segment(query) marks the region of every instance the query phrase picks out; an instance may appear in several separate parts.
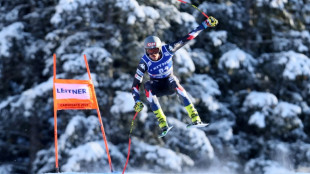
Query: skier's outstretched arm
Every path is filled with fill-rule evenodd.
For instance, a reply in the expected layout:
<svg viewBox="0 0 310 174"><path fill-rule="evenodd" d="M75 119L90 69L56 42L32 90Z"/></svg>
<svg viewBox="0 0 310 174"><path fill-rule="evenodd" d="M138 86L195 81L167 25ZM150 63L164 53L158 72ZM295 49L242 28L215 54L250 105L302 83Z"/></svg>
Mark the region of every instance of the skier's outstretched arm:
<svg viewBox="0 0 310 174"><path fill-rule="evenodd" d="M197 37L200 33L200 32L209 27L214 27L218 24L218 20L211 16L209 18L204 21L195 29L190 32L185 36L179 40L176 41L170 44L168 44L168 48L169 52L174 53L179 49L185 45L191 40L192 40Z"/></svg>

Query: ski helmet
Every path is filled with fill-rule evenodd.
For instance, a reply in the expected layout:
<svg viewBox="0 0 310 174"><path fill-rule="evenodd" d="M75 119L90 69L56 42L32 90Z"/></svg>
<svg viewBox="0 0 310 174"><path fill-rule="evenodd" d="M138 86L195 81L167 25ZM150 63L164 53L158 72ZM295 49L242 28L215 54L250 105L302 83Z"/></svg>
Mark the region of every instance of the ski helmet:
<svg viewBox="0 0 310 174"><path fill-rule="evenodd" d="M145 39L144 43L144 47L145 49L158 48L161 50L161 45L162 47L161 41L158 37L154 36L149 36Z"/></svg>

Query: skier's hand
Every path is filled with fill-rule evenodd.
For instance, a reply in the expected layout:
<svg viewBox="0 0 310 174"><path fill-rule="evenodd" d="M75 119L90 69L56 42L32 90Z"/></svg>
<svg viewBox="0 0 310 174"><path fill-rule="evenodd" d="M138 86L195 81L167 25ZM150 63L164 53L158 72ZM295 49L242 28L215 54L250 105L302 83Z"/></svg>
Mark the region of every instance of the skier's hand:
<svg viewBox="0 0 310 174"><path fill-rule="evenodd" d="M216 27L214 26L218 25L218 20L211 16L209 18L202 22L202 23L205 28L210 27Z"/></svg>
<svg viewBox="0 0 310 174"><path fill-rule="evenodd" d="M134 108L135 112L140 112L143 108L144 106L142 102L138 100L138 102L137 100L134 106Z"/></svg>

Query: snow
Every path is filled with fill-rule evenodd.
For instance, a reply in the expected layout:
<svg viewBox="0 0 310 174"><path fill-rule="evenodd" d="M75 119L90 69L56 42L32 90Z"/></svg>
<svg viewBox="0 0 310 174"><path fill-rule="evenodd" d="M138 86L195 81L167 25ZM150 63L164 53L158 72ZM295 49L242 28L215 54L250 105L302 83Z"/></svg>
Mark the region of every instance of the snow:
<svg viewBox="0 0 310 174"><path fill-rule="evenodd" d="M5 100L2 100L0 104L0 110L1 110L10 104L15 98L16 97L11 96L9 97Z"/></svg>
<svg viewBox="0 0 310 174"><path fill-rule="evenodd" d="M310 75L310 59L306 55L299 53L297 53L293 51L288 51L290 52L284 52L279 55L280 58L279 63L285 65L285 68L283 72L283 77L284 77L290 80L294 80L299 76L305 76L309 77Z"/></svg>
<svg viewBox="0 0 310 174"><path fill-rule="evenodd" d="M56 12L52 17L50 20L51 23L55 25L57 25L63 21L62 17L62 13L71 13L79 8L84 6L84 7L88 5L96 5L97 2L96 1L88 0L60 0L57 6L56 7Z"/></svg>
<svg viewBox="0 0 310 174"><path fill-rule="evenodd" d="M132 145L136 147L133 151L132 153L133 155L142 156L151 163L152 163L154 168L155 166L164 167L168 167L168 169L180 172L182 171L182 166L185 165L191 165L191 166L195 163L189 158L187 158L183 155L178 154L171 150L167 148L161 147L157 145L150 145L141 141L136 138L132 138Z"/></svg>
<svg viewBox="0 0 310 174"><path fill-rule="evenodd" d="M169 8L164 6L162 7L167 8L169 9L165 9L168 11L172 11L174 12L174 16L173 17L176 23L181 24L179 25L183 25L190 28L196 28L198 25L196 21L195 17L185 12L180 12L173 6L171 7L170 5Z"/></svg>
<svg viewBox="0 0 310 174"><path fill-rule="evenodd" d="M92 171L102 170L108 167L107 161L108 162L104 141L102 139L100 130L99 125L99 121L97 117L92 115L88 117L81 116L77 115L72 118L67 126L65 131L60 137L58 143L59 151L59 155L64 153L69 156L68 160L62 165L62 171L66 172L73 171L82 171L85 169L82 166L100 161L100 163L104 163L107 164ZM109 151L111 156L113 156L115 160L125 161L125 158L119 150L112 143L108 142ZM93 140L97 138L99 140ZM59 158L61 159L61 155ZM82 140L79 139L82 138Z"/></svg>
<svg viewBox="0 0 310 174"><path fill-rule="evenodd" d="M221 106L219 102L212 96L208 95L206 95L208 96L204 95L202 96L201 96L205 105L206 107L207 105L208 110L213 111L215 111L221 108L219 107Z"/></svg>
<svg viewBox="0 0 310 174"><path fill-rule="evenodd" d="M132 76L129 74L121 73L119 78L115 79L112 84L111 86L116 89L121 89L123 91L127 91L131 90L132 84L131 84L132 82L132 78L131 80Z"/></svg>
<svg viewBox="0 0 310 174"><path fill-rule="evenodd" d="M291 127L295 127L304 128L302 120L297 116L301 113L301 107L300 107L297 105L292 104L287 102L279 102L279 104L275 107L273 112L276 116L280 116L282 119L286 121L285 125L282 126ZM279 124L281 123L280 121ZM288 121L289 119L289 123Z"/></svg>
<svg viewBox="0 0 310 174"><path fill-rule="evenodd" d="M86 38L88 37L88 33L86 32L77 32L67 37L66 39L62 41L60 46L58 47L56 51L56 55L59 56L63 54L68 54L70 53L65 50L68 48L71 44L71 46L81 42L82 41ZM80 51L79 49L78 51Z"/></svg>
<svg viewBox="0 0 310 174"><path fill-rule="evenodd" d="M114 103L110 110L112 114L126 113L134 111L134 109L133 108L135 103L132 97L132 94L128 92L118 91L116 91L116 96L114 97L113 102Z"/></svg>
<svg viewBox="0 0 310 174"><path fill-rule="evenodd" d="M12 22L16 21L18 18L20 7L16 7L13 9L5 15L5 20Z"/></svg>
<svg viewBox="0 0 310 174"><path fill-rule="evenodd" d="M113 173L107 172L109 173L91 173L75 172L62 172L59 174L122 174L122 172L120 171L114 171ZM125 174L173 174L171 173L154 173L145 171L141 171L137 170L139 171L135 171L127 172L126 170ZM195 174L226 174L226 173L219 173L214 171L212 172L200 171L202 172L196 171L195 170ZM188 173L189 172L183 173L179 173L178 171L178 174L193 174L192 172ZM54 173L44 173L47 174L56 174ZM231 174L232 173L228 173L227 174ZM299 173L297 174L301 174L303 173Z"/></svg>
<svg viewBox="0 0 310 174"><path fill-rule="evenodd" d="M188 26L186 27L193 28L194 28L198 26L198 25L195 18L191 15L187 13L183 12L182 13L181 11L180 16L182 20L180 24L187 24L189 23L193 25Z"/></svg>
<svg viewBox="0 0 310 174"><path fill-rule="evenodd" d="M246 68L249 72L253 72L254 70L254 66L256 65L257 61L249 54L238 48L231 50L223 54L220 58L218 66L221 69L235 69Z"/></svg>
<svg viewBox="0 0 310 174"><path fill-rule="evenodd" d="M211 121L210 127L186 130L184 122L189 121L183 106L177 102L170 102L175 96L163 98L163 106L167 111L169 124L174 126L170 134L162 139L157 138L156 120L151 111L147 111L148 103L139 114L133 138L131 156L128 166L128 173L146 173L164 171L182 173L235 174L234 168L242 173L293 174L292 168L298 169L309 166L310 156L308 131L309 109L307 96L310 92L309 78L310 74L309 52L310 34L306 29L309 23L309 3L301 0L258 0L253 2L247 1L222 1L202 2L198 8L210 15L215 15L221 22L219 28L208 29L196 40L177 52L175 59L177 73L181 74L181 81L186 81L184 85L203 118ZM31 150L33 142L28 140L21 141L20 135L25 134L23 127L28 127L31 114L40 117L40 124L52 119L52 94L52 69L52 53L56 52L63 73L57 77L67 77L76 74L75 79L88 79L82 54L87 55L95 84L98 88L100 105L104 106L103 121L107 129L107 139L118 145L108 142L113 163L119 172L126 159L128 130L125 123L134 113L133 107L134 103L130 91L136 59L136 46L143 46L142 39L150 33L160 35L171 41L181 35L175 31L186 31L197 26L196 20L204 18L198 11L175 0L169 1L111 0L59 0L52 3L45 1L37 1L31 5L21 2L2 3L0 19L0 57L4 58L0 65L2 81L8 75L5 87L16 85L24 86L25 90L18 95L10 96L10 89L5 89L0 105L1 121L9 121L0 127L6 133L0 144L11 150L6 155L18 156L17 161L4 160L0 165L0 173L13 173L20 169L16 162L22 161L21 166L31 167L35 174L53 170L55 161L52 136L46 135L53 130L52 124L42 131L38 140L40 147L35 147L38 151L34 164L24 152ZM59 154L61 171L69 173L78 172L94 172L109 171L105 149L97 116L93 115L85 116L83 111L63 111L67 113L79 113L72 117L59 116ZM257 9L256 4L261 5L257 8L271 13L271 18L263 16L265 23L261 21L250 23L250 27L258 27L248 37L250 45L246 45L245 39L233 34L246 30L244 16L248 9L248 5ZM34 78L28 81L24 73L8 74L13 72L9 65L20 60L26 63L43 63L37 66L25 66L25 71L33 71L30 76ZM222 71L227 69L240 72L259 73L258 76L240 81L240 85L231 83L233 79ZM253 55L263 55L267 50L271 60L261 60L259 67ZM242 129L242 125L248 118L248 124L258 127L259 131ZM15 123L15 117L22 119L16 122L17 127L13 131L8 127ZM47 101L47 105L40 109L35 103ZM265 36L263 31L272 31L272 38ZM209 170L219 161L218 169ZM196 168L208 170L199 172L191 171ZM288 159L292 161L287 165L280 163ZM274 158L272 151L282 154ZM194 51L198 60L193 63ZM266 146L268 140L277 140ZM35 124L40 130L44 125ZM276 95L265 91L277 91ZM236 73L237 80L243 78ZM246 89L254 89L258 91L250 92ZM249 15L257 16L255 11ZM232 84L231 88L223 85ZM110 16L112 20L104 20ZM304 121L305 129L300 118ZM15 136L17 145L15 149ZM258 49L254 50L257 43Z"/></svg>
<svg viewBox="0 0 310 174"><path fill-rule="evenodd" d="M227 31L212 31L208 32L208 34L212 41L213 45L213 46L217 47L223 45L227 40Z"/></svg>
<svg viewBox="0 0 310 174"><path fill-rule="evenodd" d="M98 142L90 142L77 147L71 150L70 150L69 154L70 156L66 164L62 166L62 170L65 171L80 171L81 169L80 162L81 160L86 161L96 161L102 158L105 154L105 149L103 148L104 146L102 141Z"/></svg>
<svg viewBox="0 0 310 174"><path fill-rule="evenodd" d="M253 125L255 125L260 128L265 128L266 125L265 120L265 115L263 113L259 112L255 112L254 114L250 116L250 118L248 122L248 124Z"/></svg>
<svg viewBox="0 0 310 174"><path fill-rule="evenodd" d="M218 84L217 85L216 81L206 74L193 74L190 78L187 79L188 84L192 84L191 88L192 89L188 92L192 95L197 98L200 98L208 109L212 111L214 111L220 108L220 104L219 103L215 98L216 95L221 95Z"/></svg>
<svg viewBox="0 0 310 174"><path fill-rule="evenodd" d="M70 72L74 73L81 72L86 72L86 67L83 55L85 54L88 62L93 61L93 62L97 62L101 66L106 66L112 63L113 61L111 57L110 58L111 55L106 49L98 47L90 47L85 49L82 53L82 54L79 53L63 54L67 45L68 45L76 39L76 37L72 37L72 39L67 39L57 51L57 55L62 55L58 58L63 61L64 61L63 66L63 70L66 72ZM83 34L81 33L83 37Z"/></svg>
<svg viewBox="0 0 310 174"><path fill-rule="evenodd" d="M193 52L191 52L191 57L194 62L195 66L197 66L199 68L206 69L210 67L211 66L210 63L211 59L212 61L213 56L209 53L206 52L201 49L193 49Z"/></svg>
<svg viewBox="0 0 310 174"><path fill-rule="evenodd" d="M227 141L232 140L233 136L233 131L232 127L234 123L233 122L226 119L223 119L216 122L214 122L208 126L206 128L207 131L211 131L218 132L217 135L220 138L225 141Z"/></svg>
<svg viewBox="0 0 310 174"><path fill-rule="evenodd" d="M0 32L0 56L9 57L10 55L9 50L12 46L11 39L15 38L13 39L21 40L24 36L23 32L24 26L21 22L17 22L13 23L8 26L3 28Z"/></svg>
<svg viewBox="0 0 310 174"><path fill-rule="evenodd" d="M248 162L247 163L245 167L245 173L252 173L253 169L254 170L257 172L262 172L265 174L295 174L295 172L284 167L277 162L269 160L268 160L253 159ZM258 166L257 168L254 166Z"/></svg>
<svg viewBox="0 0 310 174"><path fill-rule="evenodd" d="M111 55L105 48L99 47L87 47L89 48L85 48L85 49L82 53L83 56L85 54L87 56L87 60L95 60L101 63L104 62L109 63L113 62L113 58L112 60Z"/></svg>
<svg viewBox="0 0 310 174"><path fill-rule="evenodd" d="M175 53L174 62L181 66L177 71L181 74L186 74L191 73L195 71L195 66L191 58L189 53L183 48L182 48Z"/></svg>
<svg viewBox="0 0 310 174"><path fill-rule="evenodd" d="M300 34L301 34L301 38L307 40L309 43L310 41L310 32L308 31L301 31Z"/></svg>
<svg viewBox="0 0 310 174"><path fill-rule="evenodd" d="M86 135L85 141L89 141L91 140L91 136L94 136L94 130L99 127L100 124L97 116L90 115L90 116L86 118L83 116L81 116L77 115L72 118L68 124L64 133L59 139L60 139L59 144L60 150L65 149L66 147L66 143L65 143L69 138L71 142L74 139L69 137L79 138L76 135L77 131L83 126L87 127L87 130L84 130L84 134Z"/></svg>
<svg viewBox="0 0 310 174"><path fill-rule="evenodd" d="M266 4L268 4L270 7L278 9L283 9L285 8L285 4L288 3L288 0L270 0L272 1L268 0L258 0L256 1L257 5L258 6L262 6Z"/></svg>
<svg viewBox="0 0 310 174"><path fill-rule="evenodd" d="M243 106L249 109L252 108L260 108L276 106L278 104L278 100L276 96L274 94L267 92L260 92L254 91L247 95L247 96L244 102L243 101Z"/></svg>
<svg viewBox="0 0 310 174"><path fill-rule="evenodd" d="M132 97L132 93L120 91L116 91L116 95L113 100L113 104L110 110L111 113L116 114L124 114L132 112L134 112L134 108L135 103ZM144 108L140 112L138 117L140 121L144 122L148 116L147 112L148 110L147 106L148 105L144 104Z"/></svg>
<svg viewBox="0 0 310 174"><path fill-rule="evenodd" d="M12 172L13 166L14 165L8 164L4 164L0 165L0 174L7 174Z"/></svg>
<svg viewBox="0 0 310 174"><path fill-rule="evenodd" d="M142 6L143 8L143 10L146 16L150 18L155 20L160 18L160 14L152 7L148 6Z"/></svg>
<svg viewBox="0 0 310 174"><path fill-rule="evenodd" d="M196 84L201 86L203 88L201 89L206 89L206 94L214 96L219 95L221 95L221 90L220 92L219 87L215 80L211 78L211 77L206 74L193 74L187 81L190 83Z"/></svg>
<svg viewBox="0 0 310 174"><path fill-rule="evenodd" d="M275 107L274 112L274 113L279 115L284 118L289 117L293 117L301 113L301 108L297 105L292 104L287 102L279 102L277 106Z"/></svg>
<svg viewBox="0 0 310 174"><path fill-rule="evenodd" d="M127 20L127 24L130 25L134 25L137 19L144 21L148 18L155 20L160 18L160 14L152 7L148 6L140 6L138 2L135 0L117 0L115 5L121 9L126 12L129 12Z"/></svg>
<svg viewBox="0 0 310 174"><path fill-rule="evenodd" d="M273 39L274 45L277 51L289 50L294 50L300 53L302 53L306 54L309 52L309 48L308 45L310 42L310 36L309 31L302 31L290 30L290 31L284 34L280 33L277 33L275 37Z"/></svg>
<svg viewBox="0 0 310 174"><path fill-rule="evenodd" d="M289 170L282 167L276 166L270 166L272 167L267 167L266 170L267 173L263 173L266 174L310 174L308 173L298 172L294 172ZM214 169L206 171L195 171L194 170L195 174L235 174L233 173L221 171L221 169L217 168L218 169ZM127 174L160 174L158 173L154 173L145 171L141 171L137 170L139 171L124 172ZM111 174L110 172L106 173L92 173L74 172L61 172L61 174ZM185 172L179 173L178 171L178 174L193 174L193 172ZM114 174L120 174L123 172L119 171L120 172L115 171L114 170ZM172 174L170 173L159 173L162 174ZM54 173L45 173L48 174L56 174ZM220 165L219 167L221 167Z"/></svg>
<svg viewBox="0 0 310 174"><path fill-rule="evenodd" d="M173 125L174 126L172 130L171 130L174 134L174 136L169 138L166 143L172 146L178 146L178 148L183 149L190 152L193 155L199 155L199 159L203 159L206 161L213 159L215 157L215 153L213 148L208 138L202 129L192 128L193 129L188 129L186 128L186 124L182 122L177 119L170 117L167 118L169 124ZM225 131L223 128L223 132Z"/></svg>
<svg viewBox="0 0 310 174"><path fill-rule="evenodd" d="M28 110L30 110L32 109L36 98L45 94L53 89L53 78L52 76L49 80L38 85L23 92L19 97L17 101L12 102L15 97L10 97L6 100L0 103L0 109L5 107L10 104L12 112L15 108L19 108L20 106L24 106L25 110L23 115L27 117L30 116Z"/></svg>
<svg viewBox="0 0 310 174"><path fill-rule="evenodd" d="M296 173L285 168L278 166L269 166L271 167L266 167L265 170L266 170L265 174L294 174Z"/></svg>
<svg viewBox="0 0 310 174"><path fill-rule="evenodd" d="M85 63L82 57L78 54L64 54L66 55L62 55L60 59L63 61L66 61L63 64L63 70L66 72L78 72L83 68L85 70L86 70Z"/></svg>

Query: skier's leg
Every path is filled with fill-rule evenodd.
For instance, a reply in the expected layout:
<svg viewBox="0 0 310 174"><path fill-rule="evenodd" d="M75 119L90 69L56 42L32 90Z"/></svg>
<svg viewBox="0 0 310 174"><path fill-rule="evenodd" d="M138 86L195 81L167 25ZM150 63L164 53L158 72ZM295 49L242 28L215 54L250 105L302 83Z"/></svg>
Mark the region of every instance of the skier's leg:
<svg viewBox="0 0 310 174"><path fill-rule="evenodd" d="M180 85L179 81L175 76L171 76L169 80L170 83L172 88L176 90L176 92L183 103L184 106L187 111L190 118L193 123L196 122L201 122L200 116L199 115L197 111L191 101L187 94L186 90Z"/></svg>
<svg viewBox="0 0 310 174"><path fill-rule="evenodd" d="M158 99L155 94L154 96L152 93L150 81L149 81L144 84L145 94L147 98L147 100L151 108L151 109L157 118L159 123L159 127L162 129L164 129L168 128L168 124L166 118L166 117L163 112L159 103Z"/></svg>

